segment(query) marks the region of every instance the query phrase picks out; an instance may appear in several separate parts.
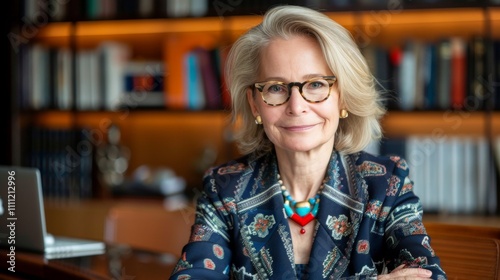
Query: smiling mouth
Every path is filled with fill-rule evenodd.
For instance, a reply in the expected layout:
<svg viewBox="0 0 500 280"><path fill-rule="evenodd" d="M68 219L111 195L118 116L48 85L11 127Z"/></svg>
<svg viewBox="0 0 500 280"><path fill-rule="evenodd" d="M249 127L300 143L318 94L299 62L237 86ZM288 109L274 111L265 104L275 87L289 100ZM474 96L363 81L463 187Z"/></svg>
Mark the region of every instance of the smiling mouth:
<svg viewBox="0 0 500 280"><path fill-rule="evenodd" d="M291 126L283 127L285 130L290 131L305 131L310 129L314 127L316 125L301 125L299 126Z"/></svg>

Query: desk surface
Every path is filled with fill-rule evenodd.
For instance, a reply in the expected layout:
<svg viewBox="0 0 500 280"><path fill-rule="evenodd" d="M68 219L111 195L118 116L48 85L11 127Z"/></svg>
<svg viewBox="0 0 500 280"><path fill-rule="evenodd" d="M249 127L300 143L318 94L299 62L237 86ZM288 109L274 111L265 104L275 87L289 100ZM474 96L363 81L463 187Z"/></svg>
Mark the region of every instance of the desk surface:
<svg viewBox="0 0 500 280"><path fill-rule="evenodd" d="M8 263L10 257L6 254L10 253L4 247L0 251L0 262L8 266L2 265L2 270L0 273L0 279L99 279L121 279L126 280L133 279L137 280L142 279L168 279L177 261L175 257L171 255L137 250L124 245L107 245L106 253L101 255L49 260L45 259L42 254L23 251L15 251L15 273L7 269L12 266Z"/></svg>

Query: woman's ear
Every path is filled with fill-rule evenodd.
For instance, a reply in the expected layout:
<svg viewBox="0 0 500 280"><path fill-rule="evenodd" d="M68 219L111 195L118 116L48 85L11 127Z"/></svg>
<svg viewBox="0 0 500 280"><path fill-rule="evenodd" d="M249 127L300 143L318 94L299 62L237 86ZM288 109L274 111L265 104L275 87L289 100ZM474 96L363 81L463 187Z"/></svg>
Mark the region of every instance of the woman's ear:
<svg viewBox="0 0 500 280"><path fill-rule="evenodd" d="M259 115L255 101L254 97L254 93L252 88L248 87L246 91L247 99L248 102L252 112L254 116L255 116Z"/></svg>

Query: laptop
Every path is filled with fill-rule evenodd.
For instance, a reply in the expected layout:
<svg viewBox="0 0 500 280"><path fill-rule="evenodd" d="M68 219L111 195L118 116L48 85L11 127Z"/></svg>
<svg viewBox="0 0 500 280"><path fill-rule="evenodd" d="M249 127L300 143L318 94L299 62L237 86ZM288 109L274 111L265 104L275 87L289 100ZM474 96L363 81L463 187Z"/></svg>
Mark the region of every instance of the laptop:
<svg viewBox="0 0 500 280"><path fill-rule="evenodd" d="M22 250L43 253L46 259L51 259L75 257L102 254L105 252L105 242L74 238L50 235L46 230L44 207L44 201L42 191L41 174L38 168L11 166L0 166L0 246L5 247L12 251L11 246L14 246L15 250Z"/></svg>

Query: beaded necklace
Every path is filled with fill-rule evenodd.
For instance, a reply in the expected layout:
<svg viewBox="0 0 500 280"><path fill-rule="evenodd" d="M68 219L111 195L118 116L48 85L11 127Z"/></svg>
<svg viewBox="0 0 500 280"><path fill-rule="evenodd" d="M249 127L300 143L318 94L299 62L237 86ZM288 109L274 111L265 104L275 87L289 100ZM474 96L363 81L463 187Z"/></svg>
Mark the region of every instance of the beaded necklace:
<svg viewBox="0 0 500 280"><path fill-rule="evenodd" d="M320 195L324 187L323 183L314 197L304 201L296 202L289 193L284 185L280 175L278 173L277 177L284 199L284 206L287 217L293 221L301 226L300 234L305 234L306 230L303 228L316 217L318 211L320 200Z"/></svg>

